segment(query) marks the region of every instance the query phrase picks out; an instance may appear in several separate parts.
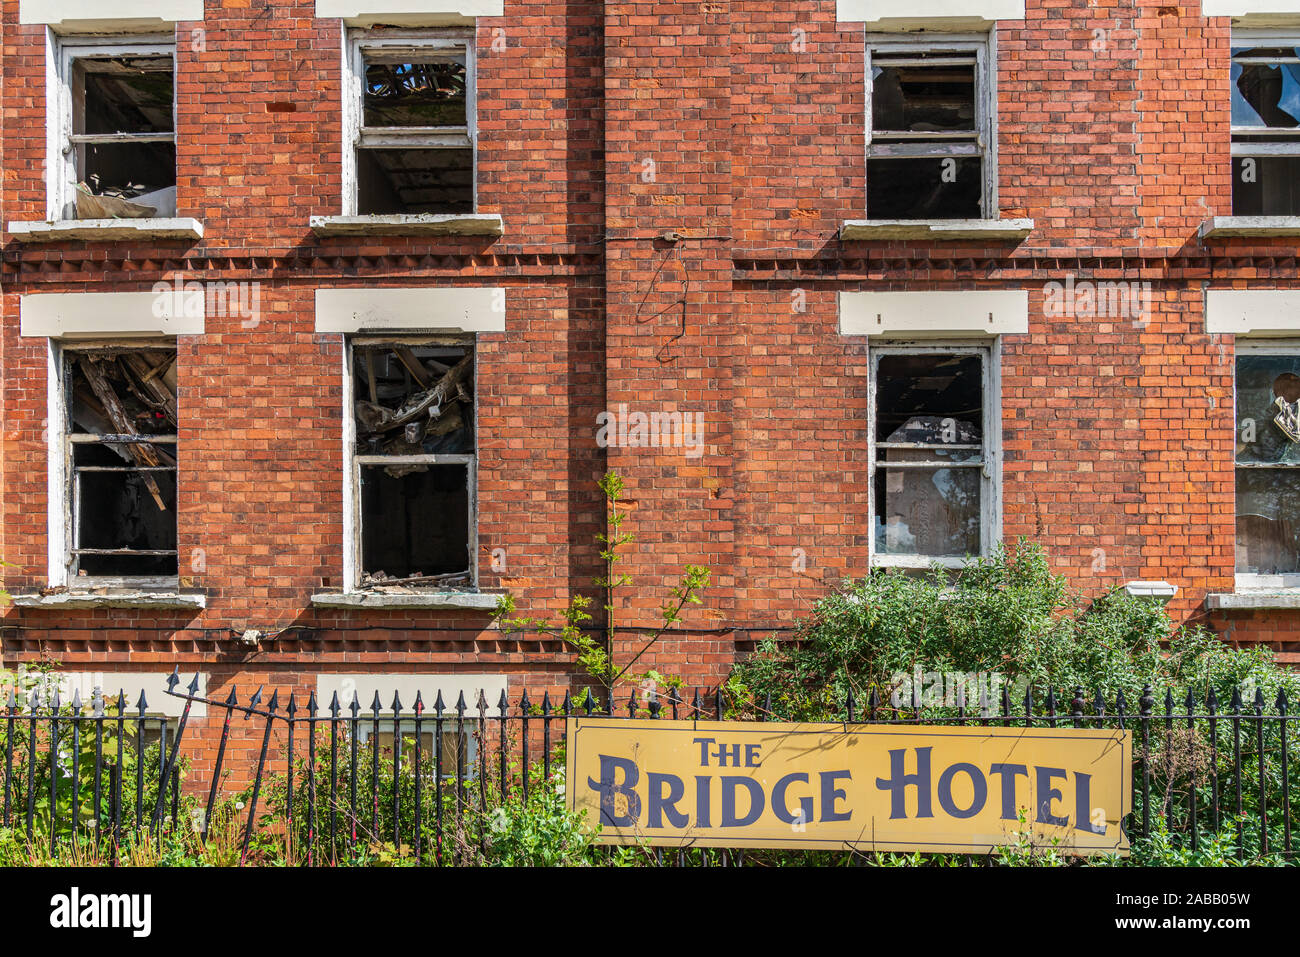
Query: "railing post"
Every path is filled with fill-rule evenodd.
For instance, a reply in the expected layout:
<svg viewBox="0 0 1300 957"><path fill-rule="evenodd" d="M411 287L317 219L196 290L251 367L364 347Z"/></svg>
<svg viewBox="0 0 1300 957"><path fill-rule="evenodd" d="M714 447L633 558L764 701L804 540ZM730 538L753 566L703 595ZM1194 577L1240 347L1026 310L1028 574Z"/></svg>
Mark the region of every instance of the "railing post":
<svg viewBox="0 0 1300 957"><path fill-rule="evenodd" d="M249 814L242 845L240 862L242 866L246 862L251 835L256 821L256 811L275 714L278 707L278 691L274 689L265 714L266 721L253 789L249 804ZM260 700L261 689L259 689L249 706L254 712Z"/></svg>
<svg viewBox="0 0 1300 957"><path fill-rule="evenodd" d="M1231 718L1233 742L1233 758L1236 799L1235 827L1238 858L1244 859L1243 832L1243 790L1241 752L1241 722L1242 700L1239 687L1234 689L1231 701L1232 714Z"/></svg>
<svg viewBox="0 0 1300 957"><path fill-rule="evenodd" d="M1186 694L1185 701L1189 763L1188 809L1191 844L1194 853L1198 848L1198 833L1195 759L1196 761L1195 700L1190 686Z"/></svg>
<svg viewBox="0 0 1300 957"><path fill-rule="evenodd" d="M1289 770L1288 723L1288 702L1285 687L1279 689L1276 701L1280 735L1280 745L1282 765L1282 785L1284 844L1284 852L1289 856L1292 850Z"/></svg>
<svg viewBox="0 0 1300 957"><path fill-rule="evenodd" d="M1149 729L1152 711L1155 701L1150 684L1145 684L1139 701L1141 737L1141 764L1143 807L1142 813L1143 821L1143 837L1149 837L1151 832L1150 825L1150 778L1149 755Z"/></svg>
<svg viewBox="0 0 1300 957"><path fill-rule="evenodd" d="M286 860L296 861L294 847L295 840L294 825L294 774L295 716L297 712L296 695L291 691L286 711L288 717L286 765Z"/></svg>
<svg viewBox="0 0 1300 957"><path fill-rule="evenodd" d="M1258 770L1257 774L1260 822L1260 853L1266 856L1270 850L1268 827L1268 803L1266 781L1266 755L1264 745L1264 709L1265 701L1262 690L1257 687L1254 703L1254 711L1256 726L1256 739Z"/></svg>

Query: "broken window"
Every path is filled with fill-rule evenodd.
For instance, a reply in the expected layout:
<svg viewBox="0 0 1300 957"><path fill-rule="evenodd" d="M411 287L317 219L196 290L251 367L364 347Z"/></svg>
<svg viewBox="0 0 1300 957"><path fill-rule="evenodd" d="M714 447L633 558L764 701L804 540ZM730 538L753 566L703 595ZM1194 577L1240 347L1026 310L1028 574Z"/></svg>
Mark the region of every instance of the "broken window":
<svg viewBox="0 0 1300 957"><path fill-rule="evenodd" d="M991 215L992 137L988 109L984 42L960 43L892 43L868 46L867 175L867 218L880 220L913 219L977 219Z"/></svg>
<svg viewBox="0 0 1300 957"><path fill-rule="evenodd" d="M470 36L452 33L415 40L410 35L381 38L370 31L354 34L353 66L360 95L349 104L355 114L354 189L355 214L361 215L473 213L475 205L475 176L473 50Z"/></svg>
<svg viewBox="0 0 1300 957"><path fill-rule="evenodd" d="M425 587L470 588L475 584L473 540L476 469L473 344L455 340L436 342L416 339L408 341L357 341L352 348L352 367L355 439L354 475L357 486L359 540L356 551L362 588L385 590Z"/></svg>
<svg viewBox="0 0 1300 957"><path fill-rule="evenodd" d="M174 46L168 44L98 45L64 45L62 55L65 106L58 121L66 125L56 137L64 143L65 164L57 202L64 218L89 219L172 217L176 215L176 163Z"/></svg>
<svg viewBox="0 0 1300 957"><path fill-rule="evenodd" d="M62 357L67 407L65 452L70 541L68 568L73 583L96 579L160 579L159 584L175 586L178 573L176 505L177 485L177 427L176 352L170 347L65 350Z"/></svg>
<svg viewBox="0 0 1300 957"><path fill-rule="evenodd" d="M1256 577L1259 585L1300 586L1300 462L1300 351L1246 346L1240 343L1236 366L1236 575Z"/></svg>
<svg viewBox="0 0 1300 957"><path fill-rule="evenodd" d="M1288 39L1278 36L1266 45L1233 47L1231 74L1231 112L1234 216L1300 216L1300 37Z"/></svg>
<svg viewBox="0 0 1300 957"><path fill-rule="evenodd" d="M987 550L991 498L988 431L987 350L930 348L907 351L901 348L873 351L871 452L874 523L873 560L878 564L924 567L935 561L954 566Z"/></svg>

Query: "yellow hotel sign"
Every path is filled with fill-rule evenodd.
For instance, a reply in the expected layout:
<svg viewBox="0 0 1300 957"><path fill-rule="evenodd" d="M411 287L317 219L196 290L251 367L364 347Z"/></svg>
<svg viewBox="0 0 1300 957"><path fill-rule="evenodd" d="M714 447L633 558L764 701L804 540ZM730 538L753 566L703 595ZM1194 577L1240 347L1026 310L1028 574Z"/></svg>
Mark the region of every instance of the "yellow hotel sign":
<svg viewBox="0 0 1300 957"><path fill-rule="evenodd" d="M1119 823L1131 808L1131 732L1100 729L755 723L574 717L568 720L567 787L569 807L588 810L587 821L601 823L600 842L675 846L888 850L981 853L1012 842L1028 827L1037 846L1058 838L1060 849L1074 854L1128 853L1128 840Z"/></svg>

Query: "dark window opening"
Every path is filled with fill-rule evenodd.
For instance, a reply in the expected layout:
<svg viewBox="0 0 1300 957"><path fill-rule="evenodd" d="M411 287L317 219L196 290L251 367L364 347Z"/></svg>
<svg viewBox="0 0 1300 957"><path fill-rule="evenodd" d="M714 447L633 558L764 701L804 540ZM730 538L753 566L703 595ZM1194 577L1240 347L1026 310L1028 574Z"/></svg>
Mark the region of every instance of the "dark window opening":
<svg viewBox="0 0 1300 957"><path fill-rule="evenodd" d="M353 352L354 409L361 502L360 554L362 588L377 589L424 587L461 588L473 586L471 545L475 447L473 349L471 345L399 343L355 345Z"/></svg>
<svg viewBox="0 0 1300 957"><path fill-rule="evenodd" d="M358 148L358 214L363 215L429 214L461 214L474 212L474 165L472 149L456 149Z"/></svg>
<svg viewBox="0 0 1300 957"><path fill-rule="evenodd" d="M161 349L76 352L65 354L68 388L67 466L72 519L70 573L75 577L172 578L178 575L176 510L177 492L177 415L175 353Z"/></svg>
<svg viewBox="0 0 1300 957"><path fill-rule="evenodd" d="M884 354L878 359L875 388L875 464L874 487L877 554L959 558L981 553L982 466L984 462L983 365L979 355L916 354Z"/></svg>
<svg viewBox="0 0 1300 957"><path fill-rule="evenodd" d="M72 81L73 112L71 138L76 160L76 215L80 219L170 217L176 214L176 162L174 108L174 68L171 56L85 58L74 61Z"/></svg>
<svg viewBox="0 0 1300 957"><path fill-rule="evenodd" d="M468 584L469 499L468 468L463 465L409 465L410 471L374 466L362 466L363 546L363 570L380 583L388 579L395 583L417 577L449 578L436 584ZM400 477L394 477L392 471L400 471Z"/></svg>
<svg viewBox="0 0 1300 957"><path fill-rule="evenodd" d="M867 165L867 208L871 219L980 219L983 182L982 160L977 157L945 158L870 159Z"/></svg>
<svg viewBox="0 0 1300 957"><path fill-rule="evenodd" d="M973 132L976 128L976 85L974 64L927 66L890 66L887 59L873 69L872 98L873 129L877 132L894 131L929 132Z"/></svg>

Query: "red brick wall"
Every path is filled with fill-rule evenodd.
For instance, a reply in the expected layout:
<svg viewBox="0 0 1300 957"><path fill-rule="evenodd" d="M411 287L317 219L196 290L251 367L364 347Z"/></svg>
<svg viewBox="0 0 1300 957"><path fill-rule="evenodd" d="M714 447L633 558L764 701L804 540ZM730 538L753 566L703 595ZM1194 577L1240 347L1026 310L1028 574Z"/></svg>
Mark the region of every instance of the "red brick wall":
<svg viewBox="0 0 1300 957"><path fill-rule="evenodd" d="M866 510L866 344L839 336L836 294L849 289L1029 288L1031 332L1002 341L1004 537L1042 540L1063 572L1094 591L1144 577L1177 583L1176 618L1197 619L1206 592L1231 589L1233 560L1232 337L1205 335L1202 285L1294 285L1295 242L1201 244L1195 231L1205 216L1228 213L1228 24L1185 6L1029 1L1027 19L996 30L1000 211L1036 220L1023 244L841 242L839 223L863 216L863 26L835 23L834 2L506 2L506 16L479 24L479 206L505 219L501 239L316 239L307 218L341 211L340 24L312 18L313 2L207 0L206 48L192 48L189 24L179 25L179 214L204 220L202 243L4 245L0 347L5 587L21 592L46 584L45 343L18 336L18 296L35 291L139 290L176 275L262 282L264 320L255 328L209 316L206 335L179 340L182 461L178 510L185 582L209 595L204 613L8 611L2 620L5 661L46 653L73 667L209 670L215 695L264 682L305 693L316 670L507 672L516 691L567 687L572 658L553 642L503 637L472 612L314 611L309 594L342 584L341 336L313 333L313 289L341 285L499 285L508 288L507 331L479 337L480 577L487 588L510 587L525 613L559 609L600 570L593 539L603 522L593 482L607 466L625 474L628 524L638 541L625 567L641 587L620 606L618 653L625 661L686 562L710 565L714 584L682 633L643 661L704 686L716 683L751 639L788 627L833 580L865 571L871 520ZM17 24L17 0L0 0L4 49L1 214L6 221L44 218L44 64L43 31ZM1153 282L1156 301L1150 323L1045 317L1042 285L1066 277ZM702 413L707 450L597 448L596 413L620 405ZM1300 615L1280 612L1215 621L1233 642L1271 641L1294 658ZM230 629L304 627L254 656L233 642ZM491 570L491 549L506 548L505 574ZM191 549L204 550L202 571L189 569Z"/></svg>

